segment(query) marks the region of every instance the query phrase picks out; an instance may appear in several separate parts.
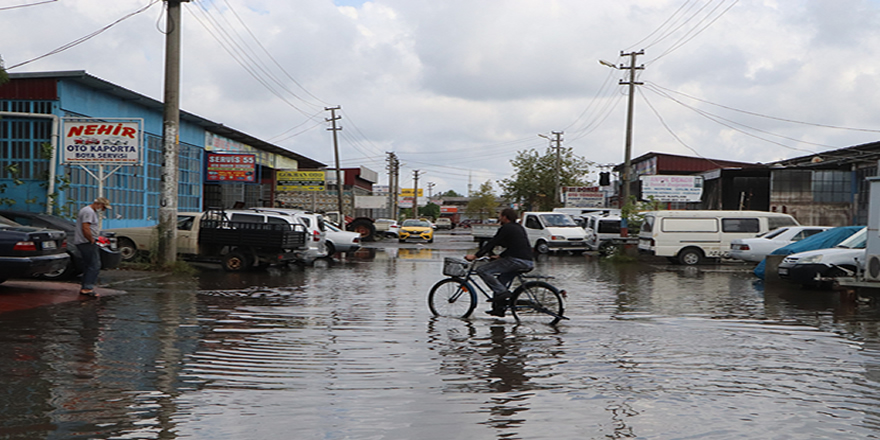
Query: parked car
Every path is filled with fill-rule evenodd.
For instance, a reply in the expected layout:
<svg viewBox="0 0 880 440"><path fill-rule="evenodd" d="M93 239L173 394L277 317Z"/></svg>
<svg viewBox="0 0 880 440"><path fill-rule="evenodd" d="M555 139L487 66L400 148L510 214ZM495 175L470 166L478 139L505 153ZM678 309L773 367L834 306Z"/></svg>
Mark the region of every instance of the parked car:
<svg viewBox="0 0 880 440"><path fill-rule="evenodd" d="M0 284L10 278L34 277L64 269L69 263L70 258L66 251L66 235L64 231L23 226L0 216Z"/></svg>
<svg viewBox="0 0 880 440"><path fill-rule="evenodd" d="M613 246L612 239L620 237L621 219L619 215L607 212L593 213L582 217L584 221L584 229L587 235L586 244L588 249L594 251L598 250L604 253L607 246Z"/></svg>
<svg viewBox="0 0 880 440"><path fill-rule="evenodd" d="M76 226L75 222L65 218L43 213L13 210L0 210L0 215L19 225L59 230L64 231L67 235L69 241L66 250L70 257L67 266L57 271L42 274L41 277L47 279L69 279L81 274L83 266L81 256L77 247L72 244ZM96 242L99 247L102 269L113 269L119 266L122 259L114 233L102 231Z"/></svg>
<svg viewBox="0 0 880 440"><path fill-rule="evenodd" d="M360 240L360 234L356 232L345 231L337 227L331 223L328 222L324 224L326 231L326 244L328 256L331 256L338 252L352 252L356 251L361 247Z"/></svg>
<svg viewBox="0 0 880 440"><path fill-rule="evenodd" d="M402 223L399 234L399 242L415 241L422 242L433 243L433 228L430 222L418 219L407 219Z"/></svg>
<svg viewBox="0 0 880 440"><path fill-rule="evenodd" d="M379 218L381 219L376 219L374 223L377 233L386 237L390 237L397 238L399 235L399 229L400 227L397 221L392 219L383 219Z"/></svg>
<svg viewBox="0 0 880 440"><path fill-rule="evenodd" d="M305 262L310 263L319 258L323 258L332 254L327 250L325 221L322 215L314 212L297 209L281 208L251 208L250 211L263 214L270 214L289 215L297 222L303 225L309 233L308 242L309 250L305 255ZM240 214L236 214L235 211L226 211L231 214L230 220L235 221Z"/></svg>
<svg viewBox="0 0 880 440"><path fill-rule="evenodd" d="M437 219L435 223L436 229L453 229L454 226L450 218L442 217Z"/></svg>
<svg viewBox="0 0 880 440"><path fill-rule="evenodd" d="M858 232L854 234L833 248L823 249L792 254L784 258L778 267L778 275L782 279L805 286L814 287L829 287L830 283L821 278L832 278L847 275L847 271L855 271L864 265L867 240L867 228L863 228Z"/></svg>
<svg viewBox="0 0 880 440"><path fill-rule="evenodd" d="M759 262L773 251L779 248L804 239L829 229L829 227L819 226L792 226L786 227L778 228L760 236L749 238L743 238L731 240L730 258L752 262Z"/></svg>

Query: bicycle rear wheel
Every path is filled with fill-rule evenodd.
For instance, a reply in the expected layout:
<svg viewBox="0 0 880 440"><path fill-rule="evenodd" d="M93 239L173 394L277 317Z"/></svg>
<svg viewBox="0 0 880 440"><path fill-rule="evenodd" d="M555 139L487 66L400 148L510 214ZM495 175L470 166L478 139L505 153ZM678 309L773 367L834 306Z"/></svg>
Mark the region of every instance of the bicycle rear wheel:
<svg viewBox="0 0 880 440"><path fill-rule="evenodd" d="M456 278L448 278L440 281L433 286L430 291L428 297L428 304L431 312L436 316L464 318L469 317L477 305L477 294L464 280Z"/></svg>
<svg viewBox="0 0 880 440"><path fill-rule="evenodd" d="M558 290L548 283L541 281L529 281L517 288L513 293L510 307L513 313L514 318L518 321L541 322L551 325L556 325L563 317L564 308L562 298Z"/></svg>

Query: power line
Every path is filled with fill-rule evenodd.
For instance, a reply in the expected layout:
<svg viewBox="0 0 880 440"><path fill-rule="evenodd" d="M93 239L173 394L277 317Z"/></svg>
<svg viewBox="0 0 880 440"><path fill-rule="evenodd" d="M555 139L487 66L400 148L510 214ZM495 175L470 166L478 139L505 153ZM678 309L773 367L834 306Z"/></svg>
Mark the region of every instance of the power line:
<svg viewBox="0 0 880 440"><path fill-rule="evenodd" d="M17 64L11 66L5 69L8 71L31 63L46 57L60 53L79 45L99 35L115 26L125 20L141 13L145 11L161 0L151 0L151 2L145 6L120 18L113 22L93 32L57 48L45 54Z"/></svg>
<svg viewBox="0 0 880 440"><path fill-rule="evenodd" d="M0 11L7 10L22 8L44 4L59 1L57 0L45 0L38 2L34 3L17 5L2 7L0 7Z"/></svg>

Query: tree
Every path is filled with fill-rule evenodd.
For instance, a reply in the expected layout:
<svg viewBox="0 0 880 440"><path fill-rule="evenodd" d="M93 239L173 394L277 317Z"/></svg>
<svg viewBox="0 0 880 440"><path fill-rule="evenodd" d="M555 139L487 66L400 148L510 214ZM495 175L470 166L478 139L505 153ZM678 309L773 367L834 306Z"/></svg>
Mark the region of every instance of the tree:
<svg viewBox="0 0 880 440"><path fill-rule="evenodd" d="M9 78L4 66L4 64L1 56L0 59L0 85L1 85L9 81Z"/></svg>
<svg viewBox="0 0 880 440"><path fill-rule="evenodd" d="M508 179L504 179L500 182L504 197L521 204L525 210L533 210L548 211L560 204L553 198L556 181L556 166L557 162L555 148L548 148L544 155L540 155L536 150L521 151L511 163L514 168L514 176ZM588 186L586 176L589 171L589 161L582 157L575 155L571 148L562 148L560 152L560 168L559 182L560 186Z"/></svg>
<svg viewBox="0 0 880 440"><path fill-rule="evenodd" d="M421 217L426 217L431 218L436 220L440 215L440 206L429 201L425 207L419 207L418 211Z"/></svg>
<svg viewBox="0 0 880 440"><path fill-rule="evenodd" d="M498 206L491 181L487 181L480 186L479 190L472 194L465 211L467 216L472 218L477 216L481 221L490 217L494 217Z"/></svg>
<svg viewBox="0 0 880 440"><path fill-rule="evenodd" d="M441 197L463 197L463 195L459 194L455 191L450 189L444 193L440 194Z"/></svg>

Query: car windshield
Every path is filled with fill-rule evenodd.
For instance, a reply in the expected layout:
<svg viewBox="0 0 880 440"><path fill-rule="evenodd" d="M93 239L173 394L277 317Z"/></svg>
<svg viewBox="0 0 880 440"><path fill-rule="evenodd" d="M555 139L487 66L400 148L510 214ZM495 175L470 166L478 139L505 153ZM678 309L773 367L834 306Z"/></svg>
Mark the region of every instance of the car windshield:
<svg viewBox="0 0 880 440"><path fill-rule="evenodd" d="M549 227L577 227L577 225L571 217L567 215L563 214L546 214L542 216L542 217L545 224Z"/></svg>
<svg viewBox="0 0 880 440"><path fill-rule="evenodd" d="M861 249L866 247L867 237L867 228L863 228L839 244L837 247L844 248L857 249Z"/></svg>
<svg viewBox="0 0 880 440"><path fill-rule="evenodd" d="M426 221L411 219L407 220L405 220L402 225L402 227L430 227L430 225Z"/></svg>
<svg viewBox="0 0 880 440"><path fill-rule="evenodd" d="M5 217L0 216L0 225L9 226L20 226L20 225L10 220Z"/></svg>
<svg viewBox="0 0 880 440"><path fill-rule="evenodd" d="M335 232L340 232L341 230L332 224L328 222L324 222L324 226L328 229Z"/></svg>

